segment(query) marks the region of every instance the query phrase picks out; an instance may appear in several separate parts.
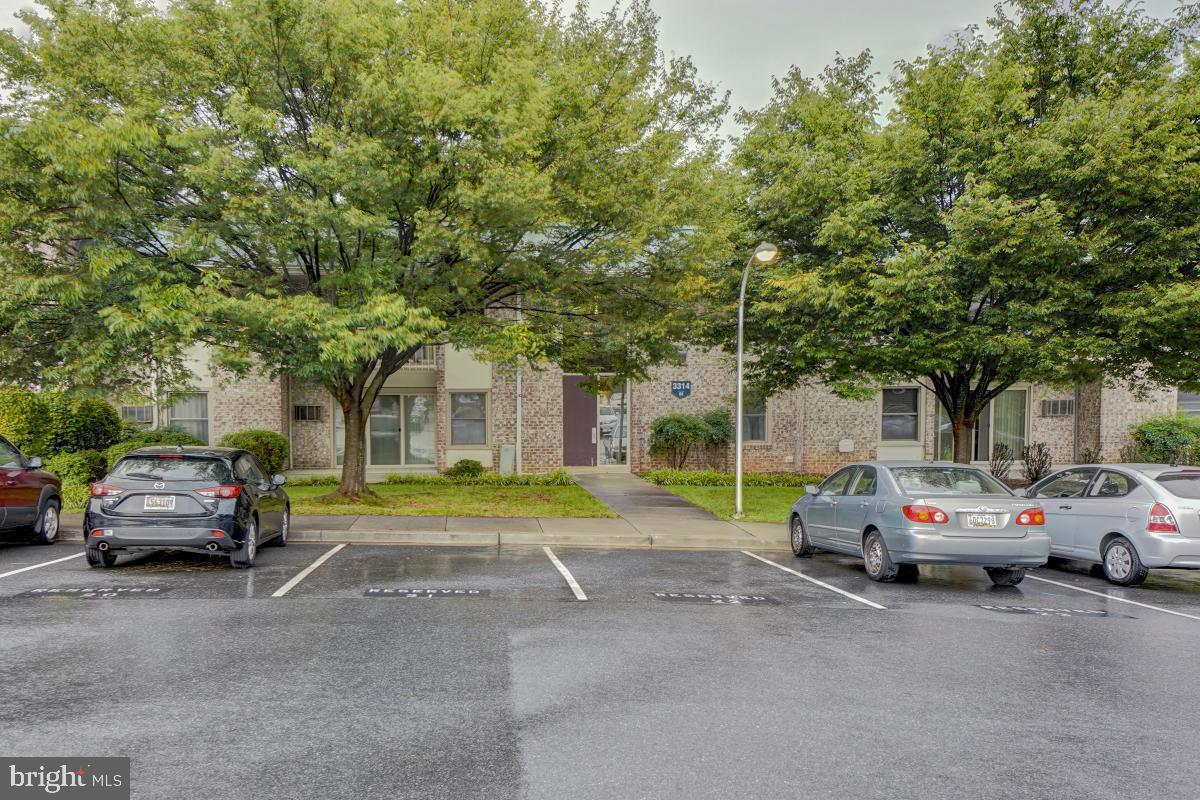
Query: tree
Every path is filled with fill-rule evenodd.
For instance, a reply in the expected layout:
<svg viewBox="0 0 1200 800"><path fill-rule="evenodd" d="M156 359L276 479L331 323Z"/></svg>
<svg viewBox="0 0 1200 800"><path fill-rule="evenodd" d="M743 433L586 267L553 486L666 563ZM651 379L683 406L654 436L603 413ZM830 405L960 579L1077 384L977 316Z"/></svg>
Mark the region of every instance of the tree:
<svg viewBox="0 0 1200 800"><path fill-rule="evenodd" d="M728 234L714 137L726 101L698 79L688 60L664 61L656 46L656 19L643 0L591 20L582 10L569 17L526 0L175 0L162 11L130 0L46 0L44 16L24 15L32 34L0 41L6 100L0 114L0 224L7 236L5 267L28 301L0 306L8 327L28 332L39 314L53 314L57 343L30 345L29 371L41 379L72 381L97 370L138 379L150 341L162 383L181 379L179 355L187 344L204 343L235 373L257 368L319 383L331 392L345 415L346 449L339 493L354 497L365 490L364 437L369 411L384 382L427 342L453 343L505 361L520 357L635 376L670 354L682 327L675 290L724 249ZM95 360L81 365L77 332L102 343Z"/></svg>
<svg viewBox="0 0 1200 800"><path fill-rule="evenodd" d="M742 115L749 130L736 149L735 160L751 186L746 212L753 236L778 243L786 257L756 281L747 324L751 379L770 391L818 377L846 396L860 396L881 383L913 379L935 393L953 428L955 461L971 461L975 424L991 399L1020 379L1060 385L1116 375L1140 383L1154 382L1191 357L1192 381L1197 381L1195 336L1175 334L1173 351L1163 328L1179 326L1147 305L1147 287L1172 297L1176 310L1196 295L1200 162L1195 61L1176 59L1185 48L1183 18L1168 24L1147 17L1132 3L1109 7L1094 0L1020 0L996 11L993 39L969 29L915 61L899 64L889 87L895 105L882 123L868 53L839 60L814 81L793 70L775 85L774 97L762 110ZM731 341L727 325L711 331L719 341Z"/></svg>

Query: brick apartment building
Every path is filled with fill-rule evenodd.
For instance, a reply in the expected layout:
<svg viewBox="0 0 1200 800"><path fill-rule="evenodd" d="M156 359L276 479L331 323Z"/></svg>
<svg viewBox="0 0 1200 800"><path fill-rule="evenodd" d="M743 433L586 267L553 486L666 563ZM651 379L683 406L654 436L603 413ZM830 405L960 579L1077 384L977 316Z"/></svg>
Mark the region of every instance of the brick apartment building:
<svg viewBox="0 0 1200 800"><path fill-rule="evenodd" d="M441 470L461 459L476 459L491 469L536 472L566 466L640 471L660 464L648 454L650 422L667 412L702 413L719 407L733 411L734 373L730 357L718 351L688 350L682 365L661 367L651 379L588 393L577 385L585 378L550 369L521 371L520 444L517 448L518 414L517 375L448 346L427 347L418 358L389 378L372 412L367 444L368 478L374 480L392 472ZM826 473L849 461L878 458L950 458L950 434L933 395L915 385L882 386L872 400L848 402L818 384L779 393L743 415L748 470ZM291 470L334 471L340 465L343 434L340 409L324 389L289 379L254 376L234 381L210 371L203 351L194 352L190 365L195 377L191 388L155 404L121 406L122 416L153 426L179 426L214 444L226 433L255 427L279 431L291 440ZM976 445L977 460L985 461L994 443L1004 442L1018 452L1023 445L1040 441L1050 448L1055 464L1076 461L1088 449L1107 461L1117 460L1133 424L1150 416L1182 410L1200 414L1200 397L1163 389L1139 398L1125 388L1089 385L1067 390L1019 384L995 399L979 427ZM732 467L732 447L692 456L694 466Z"/></svg>

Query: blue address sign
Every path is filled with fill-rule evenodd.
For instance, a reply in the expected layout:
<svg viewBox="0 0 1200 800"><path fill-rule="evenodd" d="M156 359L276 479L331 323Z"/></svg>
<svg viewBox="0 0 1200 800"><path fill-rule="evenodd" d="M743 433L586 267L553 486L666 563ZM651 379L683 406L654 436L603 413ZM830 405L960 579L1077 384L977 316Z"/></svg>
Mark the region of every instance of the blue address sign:
<svg viewBox="0 0 1200 800"><path fill-rule="evenodd" d="M671 381L671 393L676 397L682 399L691 395L691 381Z"/></svg>

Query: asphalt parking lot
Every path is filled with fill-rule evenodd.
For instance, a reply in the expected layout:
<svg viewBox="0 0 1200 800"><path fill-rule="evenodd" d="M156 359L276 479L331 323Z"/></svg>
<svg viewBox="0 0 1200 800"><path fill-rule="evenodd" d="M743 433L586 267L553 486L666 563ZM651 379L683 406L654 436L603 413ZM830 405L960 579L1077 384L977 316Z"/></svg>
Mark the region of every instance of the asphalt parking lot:
<svg viewBox="0 0 1200 800"><path fill-rule="evenodd" d="M236 571L204 556L156 554L129 559L110 571L88 569L78 545L0 546L0 752L12 755L130 755L133 797L276 798L970 798L1195 798L1200 769L1191 749L1196 730L1193 690L1200 654L1200 574L1161 571L1137 589L1117 589L1079 569L1039 569L1018 588L995 588L980 569L925 568L916 583L874 584L854 560L823 554L806 561L777 553L299 545L262 549L255 569Z"/></svg>

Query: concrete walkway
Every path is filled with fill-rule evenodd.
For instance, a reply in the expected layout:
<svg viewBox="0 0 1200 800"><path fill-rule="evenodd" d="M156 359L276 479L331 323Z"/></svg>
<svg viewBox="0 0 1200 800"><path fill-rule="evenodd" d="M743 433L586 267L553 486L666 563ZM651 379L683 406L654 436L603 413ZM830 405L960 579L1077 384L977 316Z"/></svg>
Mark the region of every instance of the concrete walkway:
<svg viewBox="0 0 1200 800"><path fill-rule="evenodd" d="M613 489L613 502L628 510L628 518L574 518L405 516L293 515L290 541L309 542L479 546L539 546L543 545L589 547L691 549L787 549L787 540L783 525L730 525L673 495L627 474L626 478L679 502L683 506L660 506L656 512L635 502L635 495ZM82 514L63 514L60 539L82 540Z"/></svg>
<svg viewBox="0 0 1200 800"><path fill-rule="evenodd" d="M575 475L579 485L615 511L636 530L652 539L656 547L699 547L721 549L739 549L767 543L774 547L788 548L786 526L782 524L734 523L724 521L679 496L629 473L615 472L582 472Z"/></svg>

